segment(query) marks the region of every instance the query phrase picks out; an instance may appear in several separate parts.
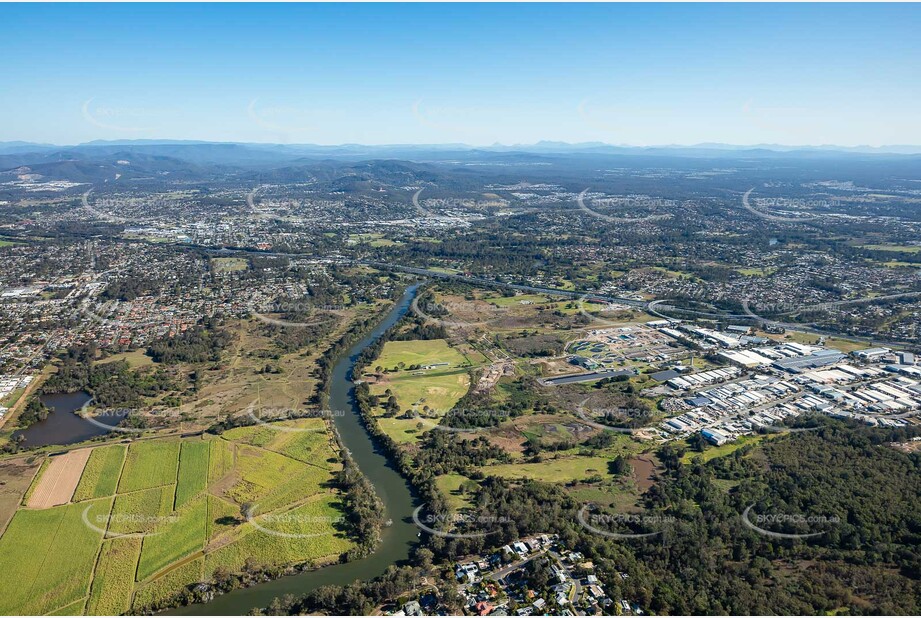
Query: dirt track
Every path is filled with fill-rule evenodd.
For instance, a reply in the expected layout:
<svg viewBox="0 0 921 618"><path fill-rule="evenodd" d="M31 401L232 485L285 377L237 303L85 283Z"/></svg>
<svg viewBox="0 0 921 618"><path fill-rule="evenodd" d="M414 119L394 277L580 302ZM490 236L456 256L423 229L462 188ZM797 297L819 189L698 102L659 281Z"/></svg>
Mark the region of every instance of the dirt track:
<svg viewBox="0 0 921 618"><path fill-rule="evenodd" d="M68 503L71 499L74 493L92 449L87 448L73 451L53 458L39 480L39 484L29 498L27 507L41 509Z"/></svg>

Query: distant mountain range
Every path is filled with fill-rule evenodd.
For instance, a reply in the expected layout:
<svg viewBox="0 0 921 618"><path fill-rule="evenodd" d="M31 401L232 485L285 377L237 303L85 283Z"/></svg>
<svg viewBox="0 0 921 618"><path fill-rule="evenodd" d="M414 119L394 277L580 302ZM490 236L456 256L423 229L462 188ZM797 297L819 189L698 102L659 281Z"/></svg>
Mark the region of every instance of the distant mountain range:
<svg viewBox="0 0 921 618"><path fill-rule="evenodd" d="M699 165L776 160L848 161L852 163L897 161L913 167L921 162L921 146L846 147L830 146L799 147L775 145L740 146L723 144L673 145L646 147L621 146L594 142L574 144L545 141L534 144L500 145L477 147L460 144L335 145L239 143L171 140L98 140L71 146L23 142L0 142L0 180L32 172L46 179L85 182L144 180L205 180L221 177L257 174L267 180L302 177L306 167L322 170L325 164L336 166L367 162L399 161L427 168L425 164L514 166L519 165L600 165L614 162L673 161L681 159L698 159Z"/></svg>
<svg viewBox="0 0 921 618"><path fill-rule="evenodd" d="M60 145L18 141L0 142L0 154L16 154L54 151L69 152L111 152L115 149L146 152L182 150L186 153L208 152L217 157L269 160L277 157L318 156L376 157L412 153L489 152L626 154L631 155L647 154L689 156L715 156L733 153L750 155L760 153L815 153L880 154L911 155L921 154L921 145L851 146L823 145L794 146L777 144L736 145L721 143L705 143L690 145L667 145L645 146L617 145L600 142L571 143L552 141L542 141L532 144L473 146L458 143L440 144L401 144L379 145L343 144L339 145L287 144L138 139L134 140L96 140L75 145Z"/></svg>

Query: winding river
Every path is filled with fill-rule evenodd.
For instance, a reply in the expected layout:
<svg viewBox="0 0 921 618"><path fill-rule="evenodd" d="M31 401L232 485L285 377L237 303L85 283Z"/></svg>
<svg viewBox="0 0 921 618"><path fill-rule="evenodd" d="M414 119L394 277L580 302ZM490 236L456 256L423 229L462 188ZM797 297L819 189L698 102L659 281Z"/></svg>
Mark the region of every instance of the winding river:
<svg viewBox="0 0 921 618"><path fill-rule="evenodd" d="M273 598L287 594L302 595L323 585L349 584L358 579L371 579L382 574L388 566L407 560L412 545L417 541L418 528L412 523L411 516L417 501L408 484L365 429L354 398L353 369L361 352L406 314L418 288L418 283L407 289L400 300L377 327L348 351L333 368L330 386L329 409L347 412L333 417L344 445L349 451L360 469L373 485L383 501L387 514L393 523L382 530L382 540L375 552L366 558L343 564L338 564L241 589L216 597L212 602L182 607L166 612L175 615L244 615L254 608L267 606Z"/></svg>

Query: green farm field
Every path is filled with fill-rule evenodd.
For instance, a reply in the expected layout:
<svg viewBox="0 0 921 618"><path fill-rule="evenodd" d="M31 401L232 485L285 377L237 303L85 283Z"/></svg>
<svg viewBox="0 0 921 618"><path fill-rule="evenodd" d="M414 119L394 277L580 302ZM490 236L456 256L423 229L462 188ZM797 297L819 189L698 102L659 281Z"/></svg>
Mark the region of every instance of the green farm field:
<svg viewBox="0 0 921 618"><path fill-rule="evenodd" d="M441 363L447 363L447 367L459 367L467 364L465 357L449 345L445 339L434 339L421 341L389 341L385 344L381 353L373 365L382 367L386 370L393 370L399 368L399 364L403 363L406 368L412 365L429 365Z"/></svg>
<svg viewBox="0 0 921 618"><path fill-rule="evenodd" d="M398 417L386 416L383 406L373 411L382 430L396 442L402 444L409 444L414 442L465 395L470 387L469 364L466 357L442 339L432 340L390 341L385 344L379 357L371 363L372 368L378 366L391 371L379 375L370 386L371 393L380 397L382 405L386 402L388 389L395 398L399 407ZM416 410L430 419L400 418L406 410ZM412 365L433 365L439 363L449 364L425 370L405 370ZM405 369L393 371L401 367Z"/></svg>
<svg viewBox="0 0 921 618"><path fill-rule="evenodd" d="M114 445L110 446L95 448L91 454L81 477L73 498L75 502L89 499L110 496L115 494L125 457L126 447L122 445Z"/></svg>
<svg viewBox="0 0 921 618"><path fill-rule="evenodd" d="M20 482L16 511L0 539L0 567L7 575L0 579L0 614L77 614L111 615L148 612L166 607L188 586L211 578L215 569L240 571L247 562L272 567L311 563L320 565L336 561L356 543L347 535L343 498L335 485L335 475L341 468L340 457L322 419L306 419L234 429L220 436L150 439L93 448L70 504L41 509L22 506L27 488ZM35 461L31 468L39 470L30 486L34 489L46 467Z"/></svg>

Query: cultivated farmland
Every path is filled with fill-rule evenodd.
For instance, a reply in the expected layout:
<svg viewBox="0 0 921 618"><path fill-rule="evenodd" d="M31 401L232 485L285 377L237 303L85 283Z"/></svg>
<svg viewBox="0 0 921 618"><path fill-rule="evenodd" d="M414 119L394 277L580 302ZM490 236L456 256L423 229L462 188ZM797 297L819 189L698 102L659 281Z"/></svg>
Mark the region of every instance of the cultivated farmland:
<svg viewBox="0 0 921 618"><path fill-rule="evenodd" d="M57 497L71 503L38 509L19 505L0 541L0 614L106 614L137 613L162 607L190 585L211 577L215 567L239 571L248 560L267 567L333 562L355 545L345 532L342 498L334 483L342 464L322 419L303 419L228 431L222 436L150 439L78 450L65 455L31 461L22 467L25 474L14 496L18 504L28 480L41 465L39 477L32 482L26 504L50 493L41 486L62 487L59 462L79 455L81 471ZM253 507L251 521L243 513L244 503Z"/></svg>
<svg viewBox="0 0 921 618"><path fill-rule="evenodd" d="M37 485L29 497L28 505L33 508L45 508L65 504L70 502L91 452L89 449L80 449L52 458L50 463L37 480Z"/></svg>
<svg viewBox="0 0 921 618"><path fill-rule="evenodd" d="M149 440L136 442L129 448L127 457L118 487L119 493L135 491L175 483L179 459L180 441L171 439Z"/></svg>
<svg viewBox="0 0 921 618"><path fill-rule="evenodd" d="M84 524L84 512L88 521L93 522L106 517L111 506L111 498L97 501L53 507L46 509L19 509L0 540L0 572L4 573L0 603L0 615L25 614L41 615L72 604L86 596L103 533Z"/></svg>
<svg viewBox="0 0 921 618"><path fill-rule="evenodd" d="M136 567L141 548L142 539L138 537L120 537L104 541L99 557L98 566L95 572L86 611L90 615L119 615L130 610Z"/></svg>
<svg viewBox="0 0 921 618"><path fill-rule="evenodd" d="M196 441L191 440L183 442L181 447L178 482L176 492L175 507L178 509L190 501L206 488L208 479L210 444L206 441Z"/></svg>
<svg viewBox="0 0 921 618"><path fill-rule="evenodd" d="M125 457L126 447L122 445L114 445L93 449L73 497L73 501L78 501L114 495L116 490L123 462Z"/></svg>

